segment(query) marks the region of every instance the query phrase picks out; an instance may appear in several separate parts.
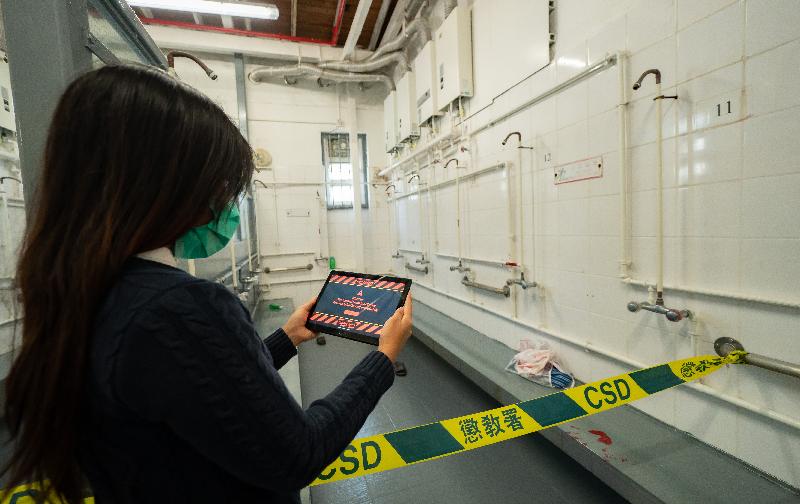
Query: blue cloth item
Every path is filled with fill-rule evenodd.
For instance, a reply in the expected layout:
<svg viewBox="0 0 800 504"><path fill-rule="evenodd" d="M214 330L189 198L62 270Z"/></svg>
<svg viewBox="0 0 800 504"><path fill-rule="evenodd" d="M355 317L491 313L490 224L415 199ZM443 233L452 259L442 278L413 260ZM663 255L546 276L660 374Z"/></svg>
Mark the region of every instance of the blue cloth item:
<svg viewBox="0 0 800 504"><path fill-rule="evenodd" d="M550 371L550 381L553 387L559 389L568 389L573 385L574 381L573 377L569 374L559 369L553 364Z"/></svg>

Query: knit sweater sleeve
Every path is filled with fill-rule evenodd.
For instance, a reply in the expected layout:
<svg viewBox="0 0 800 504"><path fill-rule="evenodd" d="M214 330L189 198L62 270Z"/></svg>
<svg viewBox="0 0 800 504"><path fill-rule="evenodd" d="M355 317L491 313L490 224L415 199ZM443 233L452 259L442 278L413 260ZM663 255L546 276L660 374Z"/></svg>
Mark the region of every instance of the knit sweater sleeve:
<svg viewBox="0 0 800 504"><path fill-rule="evenodd" d="M282 328L281 327L263 341L269 352L274 364L275 369L280 369L293 357L298 354L296 348Z"/></svg>
<svg viewBox="0 0 800 504"><path fill-rule="evenodd" d="M270 490L287 491L303 488L340 454L357 433L384 392L391 386L394 376L391 361L377 350L367 355L329 395L313 403L304 411L292 397L275 369L270 352L264 352L263 345L237 299L221 286L206 282L197 282L173 289L144 309L125 335L114 362L111 387L118 401L144 420L164 424L196 451L245 483Z"/></svg>

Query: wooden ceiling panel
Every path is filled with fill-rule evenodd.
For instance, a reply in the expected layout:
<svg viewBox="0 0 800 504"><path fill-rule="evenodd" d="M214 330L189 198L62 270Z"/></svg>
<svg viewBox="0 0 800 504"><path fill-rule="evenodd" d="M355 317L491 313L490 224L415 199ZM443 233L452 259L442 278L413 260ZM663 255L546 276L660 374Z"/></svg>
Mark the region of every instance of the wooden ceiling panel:
<svg viewBox="0 0 800 504"><path fill-rule="evenodd" d="M338 0L297 0L297 36L325 40L331 40Z"/></svg>

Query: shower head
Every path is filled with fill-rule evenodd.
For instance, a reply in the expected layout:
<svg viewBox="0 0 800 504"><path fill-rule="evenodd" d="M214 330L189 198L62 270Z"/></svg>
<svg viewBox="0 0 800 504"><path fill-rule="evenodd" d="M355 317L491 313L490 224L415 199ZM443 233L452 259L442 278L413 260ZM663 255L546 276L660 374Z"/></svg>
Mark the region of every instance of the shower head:
<svg viewBox="0 0 800 504"><path fill-rule="evenodd" d="M217 74L212 70L201 60L196 56L190 53L183 51L171 51L167 53L167 59L169 68L174 69L174 57L184 57L192 60L201 67L211 80L215 80L218 78Z"/></svg>
<svg viewBox="0 0 800 504"><path fill-rule="evenodd" d="M520 142L521 144L521 134L518 130L513 132L509 133L502 142L501 145L505 146L510 138L513 136L517 136L519 144Z"/></svg>
<svg viewBox="0 0 800 504"><path fill-rule="evenodd" d="M652 74L655 76L656 84L661 84L661 73L658 69L652 68L654 69L649 69L642 73L637 81L633 85L633 90L638 90L641 86L642 82L646 77L647 75Z"/></svg>

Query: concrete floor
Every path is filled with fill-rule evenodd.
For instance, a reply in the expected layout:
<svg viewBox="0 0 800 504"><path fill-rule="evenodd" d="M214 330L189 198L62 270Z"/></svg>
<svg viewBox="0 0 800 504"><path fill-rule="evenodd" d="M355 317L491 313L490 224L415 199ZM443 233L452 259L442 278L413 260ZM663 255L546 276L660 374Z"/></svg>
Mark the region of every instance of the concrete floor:
<svg viewBox="0 0 800 504"><path fill-rule="evenodd" d="M505 504L538 502L559 503L617 503L626 501L593 475L539 435L535 434L474 451L383 473L311 488L311 503L316 504L352 503L357 504L391 504L457 502L461 504L498 501ZM360 437L417 425L499 406L497 402L437 356L421 343L412 339L401 356L409 371L407 376L396 378L393 386L381 400L358 435ZM302 345L299 356L303 405L307 405L331 391L360 359L375 347L331 336L327 336L327 345L319 346L312 342Z"/></svg>

